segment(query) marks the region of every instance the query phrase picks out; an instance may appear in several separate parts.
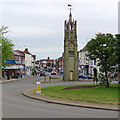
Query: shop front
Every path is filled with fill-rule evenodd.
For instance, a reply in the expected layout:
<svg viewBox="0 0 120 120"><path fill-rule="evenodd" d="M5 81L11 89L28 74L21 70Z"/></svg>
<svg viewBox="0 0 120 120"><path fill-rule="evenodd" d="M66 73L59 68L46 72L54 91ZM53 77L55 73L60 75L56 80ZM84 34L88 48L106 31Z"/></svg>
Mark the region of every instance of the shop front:
<svg viewBox="0 0 120 120"><path fill-rule="evenodd" d="M20 73L23 72L24 72L24 66L22 65L12 65L10 66L5 68L4 72L3 70L4 78L9 78L9 79L13 78L17 78L18 74L20 78Z"/></svg>

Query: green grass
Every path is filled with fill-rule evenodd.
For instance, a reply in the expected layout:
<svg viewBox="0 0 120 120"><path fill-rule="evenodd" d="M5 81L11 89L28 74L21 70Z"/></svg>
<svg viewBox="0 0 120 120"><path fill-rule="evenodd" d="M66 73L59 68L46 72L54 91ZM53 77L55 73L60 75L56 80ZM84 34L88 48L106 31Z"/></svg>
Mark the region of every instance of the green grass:
<svg viewBox="0 0 120 120"><path fill-rule="evenodd" d="M91 88L74 89L64 90L64 88L65 88L73 86L78 86L80 85L75 85L59 86L45 87L41 89L42 93L43 94L48 96L55 97L59 98L72 100L79 101L93 102L98 103L114 104L116 104L114 105L120 104L120 100L118 103L118 85L116 84L111 84L109 88L107 88L103 86Z"/></svg>
<svg viewBox="0 0 120 120"><path fill-rule="evenodd" d="M62 79L59 77L50 77L50 79Z"/></svg>

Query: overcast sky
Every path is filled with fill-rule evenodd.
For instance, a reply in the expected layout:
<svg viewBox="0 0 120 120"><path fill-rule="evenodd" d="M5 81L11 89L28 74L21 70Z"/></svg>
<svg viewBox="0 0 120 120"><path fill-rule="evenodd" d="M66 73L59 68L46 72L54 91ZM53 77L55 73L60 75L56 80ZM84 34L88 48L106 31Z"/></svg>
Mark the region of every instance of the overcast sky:
<svg viewBox="0 0 120 120"><path fill-rule="evenodd" d="M73 5L72 13L74 21L75 20L77 20L77 31L78 37L77 35L78 45L78 50L82 49L89 40L94 37L99 32L106 33L110 33L114 34L118 33L118 1L120 0L2 0L0 3L0 25L4 25L9 27L9 31L10 31L7 35L13 42L15 44L15 48L13 49L25 50L23 49L28 48L31 53L36 55L38 59L47 58L48 56L53 59L57 58L61 56L64 49L64 21L69 19L68 18L69 14L69 10L67 6L67 4L69 4Z"/></svg>

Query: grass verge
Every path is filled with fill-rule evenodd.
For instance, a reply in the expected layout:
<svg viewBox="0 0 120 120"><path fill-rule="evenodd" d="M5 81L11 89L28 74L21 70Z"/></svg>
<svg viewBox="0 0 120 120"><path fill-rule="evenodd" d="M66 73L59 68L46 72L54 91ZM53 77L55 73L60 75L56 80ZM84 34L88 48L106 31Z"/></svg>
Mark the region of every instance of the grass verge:
<svg viewBox="0 0 120 120"><path fill-rule="evenodd" d="M65 90L64 88L75 86L79 86L80 85L75 85L59 86L55 86L45 87L41 89L42 93L43 94L48 96L60 98L65 99L79 101L92 102L97 103L112 104L116 105L119 104L120 106L120 101L118 101L118 92L119 88L117 84L111 84L109 88L107 88L103 86L102 86L91 88L74 89Z"/></svg>
<svg viewBox="0 0 120 120"><path fill-rule="evenodd" d="M50 77L50 79L60 79L62 78L54 77Z"/></svg>

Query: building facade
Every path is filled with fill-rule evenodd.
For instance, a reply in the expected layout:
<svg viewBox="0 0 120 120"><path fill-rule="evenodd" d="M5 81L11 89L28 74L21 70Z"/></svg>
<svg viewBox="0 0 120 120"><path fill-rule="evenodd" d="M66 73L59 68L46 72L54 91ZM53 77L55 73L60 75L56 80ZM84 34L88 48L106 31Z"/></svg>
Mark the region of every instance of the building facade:
<svg viewBox="0 0 120 120"><path fill-rule="evenodd" d="M40 62L40 69L42 69L46 71L51 72L52 70L55 66L55 60L54 59L50 59L49 57L46 59L40 59L39 64Z"/></svg>
<svg viewBox="0 0 120 120"><path fill-rule="evenodd" d="M32 74L32 69L34 68L35 64L35 55L33 55L29 52L27 48L23 51L17 50L12 50L13 54L13 58L10 60L3 61L5 62L10 65L8 67L7 65L4 72L3 70L3 77L7 77L5 76L9 75L9 78L18 78L16 77L18 72L20 74L22 72L24 77L25 76L27 75L28 76Z"/></svg>
<svg viewBox="0 0 120 120"><path fill-rule="evenodd" d="M9 75L9 78L17 78L17 73L21 74L19 73L23 72L25 64L25 58L24 54L20 52L17 50L12 50L13 56L14 57L10 60L3 61L5 62L10 65L5 67L5 71L3 71L3 77L8 77Z"/></svg>
<svg viewBox="0 0 120 120"><path fill-rule="evenodd" d="M79 51L78 54L79 55L78 60L78 73L85 73L83 74L88 75L89 71L89 64L87 63L89 63L88 59L86 55L86 49L85 51L86 48L85 47Z"/></svg>
<svg viewBox="0 0 120 120"><path fill-rule="evenodd" d="M68 80L78 80L78 66L77 51L77 21L72 20L72 15L70 10L69 19L67 22L65 19L64 26L64 52L63 57L64 55L63 64L63 80L67 81Z"/></svg>
<svg viewBox="0 0 120 120"><path fill-rule="evenodd" d="M56 68L57 68L59 74L63 74L63 53L61 58L60 56L57 60Z"/></svg>
<svg viewBox="0 0 120 120"><path fill-rule="evenodd" d="M93 76L94 74L94 69L96 69L99 74L100 71L100 66L97 66L97 62L93 60L91 60L86 56L87 52L86 50L86 46L78 52L78 73L82 73L86 75Z"/></svg>
<svg viewBox="0 0 120 120"><path fill-rule="evenodd" d="M32 55L28 50L28 48L24 48L26 49L23 51L25 55L25 71L27 76L31 75L34 69L35 65L35 55Z"/></svg>

